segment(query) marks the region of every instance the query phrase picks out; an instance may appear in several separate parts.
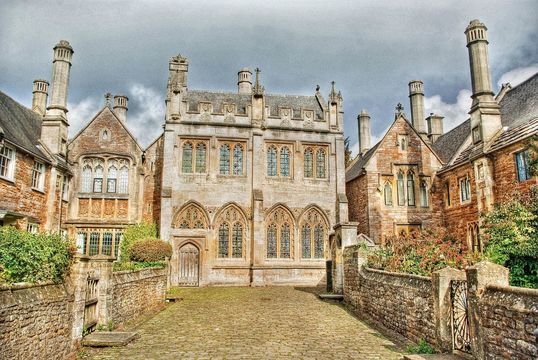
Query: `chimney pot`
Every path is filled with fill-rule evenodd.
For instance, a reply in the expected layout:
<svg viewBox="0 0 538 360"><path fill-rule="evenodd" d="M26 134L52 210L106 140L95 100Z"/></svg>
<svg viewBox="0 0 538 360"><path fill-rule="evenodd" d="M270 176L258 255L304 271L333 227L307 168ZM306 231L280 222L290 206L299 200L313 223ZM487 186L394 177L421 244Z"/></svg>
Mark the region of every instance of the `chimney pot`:
<svg viewBox="0 0 538 360"><path fill-rule="evenodd" d="M128 109L128 98L127 96L119 95L115 95L114 98L114 105L113 110L117 117L124 123L125 123Z"/></svg>
<svg viewBox="0 0 538 360"><path fill-rule="evenodd" d="M33 93L32 106L32 110L42 116L44 116L46 111L46 104L48 95L48 91L49 83L45 80L34 80L33 85Z"/></svg>

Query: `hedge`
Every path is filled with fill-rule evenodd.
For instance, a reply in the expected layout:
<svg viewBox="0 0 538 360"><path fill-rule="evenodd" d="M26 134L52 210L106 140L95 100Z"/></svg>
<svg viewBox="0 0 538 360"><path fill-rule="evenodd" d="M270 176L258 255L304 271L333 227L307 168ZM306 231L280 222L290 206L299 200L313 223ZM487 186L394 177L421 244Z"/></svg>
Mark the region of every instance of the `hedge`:
<svg viewBox="0 0 538 360"><path fill-rule="evenodd" d="M166 257L170 258L172 254L172 248L170 244L162 240L156 239L148 239L136 242L132 246L130 250L130 257L132 261L143 262L148 262L163 261Z"/></svg>

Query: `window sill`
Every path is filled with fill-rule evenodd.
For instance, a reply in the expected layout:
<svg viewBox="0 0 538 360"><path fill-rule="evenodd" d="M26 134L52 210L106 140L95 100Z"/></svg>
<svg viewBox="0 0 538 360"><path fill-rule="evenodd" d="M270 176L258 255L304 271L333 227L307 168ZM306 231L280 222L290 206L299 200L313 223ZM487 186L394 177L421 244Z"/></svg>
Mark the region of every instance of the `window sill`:
<svg viewBox="0 0 538 360"><path fill-rule="evenodd" d="M37 193L45 194L45 193L44 189L41 189L32 187L31 189L34 191L39 192Z"/></svg>
<svg viewBox="0 0 538 360"><path fill-rule="evenodd" d="M228 174L230 175L222 174L217 174L217 178L230 179L246 179L247 177L247 176L243 174L239 175L234 175Z"/></svg>
<svg viewBox="0 0 538 360"><path fill-rule="evenodd" d="M0 180L1 179L10 183L15 184L14 178L4 177L5 176L0 176Z"/></svg>
<svg viewBox="0 0 538 360"><path fill-rule="evenodd" d="M101 199L99 198L112 199L129 199L129 194L106 193L78 193L77 196L79 198L94 198Z"/></svg>

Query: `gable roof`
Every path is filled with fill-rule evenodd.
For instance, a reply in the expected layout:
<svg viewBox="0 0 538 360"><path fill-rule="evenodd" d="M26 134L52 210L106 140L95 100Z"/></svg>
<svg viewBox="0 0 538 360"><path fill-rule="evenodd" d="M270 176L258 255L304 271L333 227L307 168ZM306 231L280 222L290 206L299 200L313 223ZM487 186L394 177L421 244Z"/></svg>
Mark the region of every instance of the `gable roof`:
<svg viewBox="0 0 538 360"><path fill-rule="evenodd" d="M33 155L45 160L51 160L41 148L40 140L42 121L42 117L33 111L25 107L4 93L0 91L0 126L4 132L5 140Z"/></svg>
<svg viewBox="0 0 538 360"><path fill-rule="evenodd" d="M462 146L466 139L470 136L471 130L471 123L470 119L468 119L450 131L440 136L437 140L432 146L444 163L448 163L454 156L458 150Z"/></svg>

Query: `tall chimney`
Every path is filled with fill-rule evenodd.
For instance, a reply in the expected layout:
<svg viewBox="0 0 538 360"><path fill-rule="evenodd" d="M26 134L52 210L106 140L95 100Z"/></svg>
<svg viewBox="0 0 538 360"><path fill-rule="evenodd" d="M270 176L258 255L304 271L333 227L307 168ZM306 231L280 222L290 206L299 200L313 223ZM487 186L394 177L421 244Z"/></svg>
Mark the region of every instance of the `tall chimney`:
<svg viewBox="0 0 538 360"><path fill-rule="evenodd" d="M114 105L113 110L117 117L124 123L125 123L128 109L127 104L128 106L128 97L121 95L118 95L114 96Z"/></svg>
<svg viewBox="0 0 538 360"><path fill-rule="evenodd" d="M370 149L371 145L370 140L371 142L370 123L370 117L366 110L362 110L358 117L359 141L359 151L360 155L364 154Z"/></svg>
<svg viewBox="0 0 538 360"><path fill-rule="evenodd" d="M425 139L427 135L424 114L424 99L423 82L419 80L414 80L409 82L409 93L411 112L412 124L416 131Z"/></svg>
<svg viewBox="0 0 538 360"><path fill-rule="evenodd" d="M238 73L238 93L241 94L248 94L248 95L252 94L252 73L247 67L241 69Z"/></svg>
<svg viewBox="0 0 538 360"><path fill-rule="evenodd" d="M33 89L32 110L43 117L46 111L46 107L48 92L49 83L45 80L34 80L33 85Z"/></svg>
<svg viewBox="0 0 538 360"><path fill-rule="evenodd" d="M428 138L431 143L435 143L439 137L443 134L443 121L444 117L430 113L430 116L427 117L426 120L428 128Z"/></svg>
<svg viewBox="0 0 538 360"><path fill-rule="evenodd" d="M62 40L54 47L53 69L52 76L52 85L50 101L47 111L47 115L58 115L65 118L67 111L67 101L68 87L73 50L68 41Z"/></svg>
<svg viewBox="0 0 538 360"><path fill-rule="evenodd" d="M489 69L487 32L486 26L477 19L471 21L465 31L466 38L469 57L472 87L472 96L473 101L471 109L469 113L471 116L471 127L473 143L476 144L483 142L487 142L492 139L497 132L502 128L499 106L493 97L493 94Z"/></svg>

